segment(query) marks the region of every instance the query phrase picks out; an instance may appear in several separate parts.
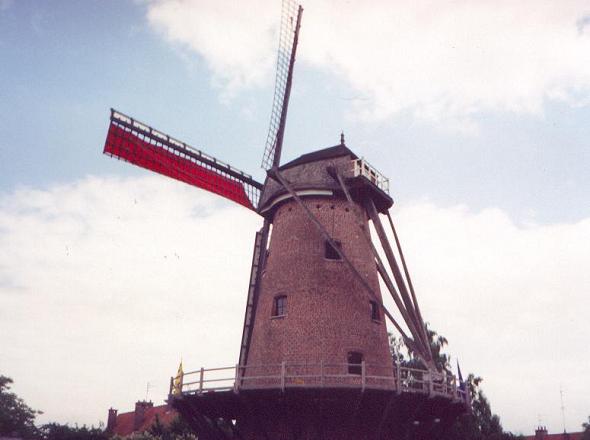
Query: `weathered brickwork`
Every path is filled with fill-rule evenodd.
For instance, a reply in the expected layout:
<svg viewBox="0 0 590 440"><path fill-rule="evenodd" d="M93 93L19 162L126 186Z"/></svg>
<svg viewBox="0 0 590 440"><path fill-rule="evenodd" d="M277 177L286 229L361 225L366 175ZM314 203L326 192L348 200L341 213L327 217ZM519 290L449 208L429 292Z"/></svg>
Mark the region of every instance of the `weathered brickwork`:
<svg viewBox="0 0 590 440"><path fill-rule="evenodd" d="M370 296L343 261L325 259L325 244L319 232L299 205L293 199L282 204L275 213L268 257L263 273L253 334L247 365L276 364L283 362L320 363L346 364L349 351L361 352L367 365L391 365L385 322L382 315L379 323L371 319L370 306ZM333 197L314 197L302 199L334 238L342 243L342 250L363 276L380 298L378 279L373 257L359 225L359 219L368 228L366 217L350 207L346 200ZM274 298L279 295L287 295L287 316L277 318L273 317Z"/></svg>

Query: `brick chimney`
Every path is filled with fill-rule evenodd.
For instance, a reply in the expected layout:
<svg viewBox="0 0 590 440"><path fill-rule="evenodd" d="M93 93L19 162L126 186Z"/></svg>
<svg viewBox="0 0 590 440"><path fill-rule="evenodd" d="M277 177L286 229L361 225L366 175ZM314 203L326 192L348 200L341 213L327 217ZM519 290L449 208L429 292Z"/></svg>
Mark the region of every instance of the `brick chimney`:
<svg viewBox="0 0 590 440"><path fill-rule="evenodd" d="M153 402L149 401L150 402L144 401L137 401L135 405L134 420L134 430L138 430L145 421L145 416L146 410L153 407Z"/></svg>
<svg viewBox="0 0 590 440"><path fill-rule="evenodd" d="M106 430L109 434L113 432L116 425L117 411L118 410L111 407L108 411L108 416Z"/></svg>
<svg viewBox="0 0 590 440"><path fill-rule="evenodd" d="M548 433L547 428L543 426L540 426L536 429L535 434L535 440L541 440L545 439Z"/></svg>

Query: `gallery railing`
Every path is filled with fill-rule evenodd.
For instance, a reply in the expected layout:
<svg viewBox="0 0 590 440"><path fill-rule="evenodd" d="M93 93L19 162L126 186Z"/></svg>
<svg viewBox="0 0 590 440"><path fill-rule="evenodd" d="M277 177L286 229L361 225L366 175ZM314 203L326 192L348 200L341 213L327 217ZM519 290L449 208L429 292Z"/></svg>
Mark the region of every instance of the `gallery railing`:
<svg viewBox="0 0 590 440"><path fill-rule="evenodd" d="M363 158L353 160L353 173L355 177L359 176L363 176L366 178L383 191L389 194L389 179L384 176Z"/></svg>
<svg viewBox="0 0 590 440"><path fill-rule="evenodd" d="M465 383L459 383L454 375L447 373L441 373L400 366L378 366L365 363L357 364L336 364L322 363L312 364L284 362L280 364L236 366L220 368L203 369L188 372L180 376L172 377L170 383L170 395L202 394L213 392L231 391L238 393L242 390L269 389L278 389L283 391L289 388L355 388L363 391L367 389L390 390L400 393L418 393L433 397L439 396L465 402L469 406L469 397Z"/></svg>

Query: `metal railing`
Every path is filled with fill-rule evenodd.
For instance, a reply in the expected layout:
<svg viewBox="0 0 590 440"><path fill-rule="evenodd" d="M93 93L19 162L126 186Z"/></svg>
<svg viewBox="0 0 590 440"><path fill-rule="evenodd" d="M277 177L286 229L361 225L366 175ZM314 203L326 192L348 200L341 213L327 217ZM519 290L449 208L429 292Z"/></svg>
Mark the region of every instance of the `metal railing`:
<svg viewBox="0 0 590 440"><path fill-rule="evenodd" d="M361 176L365 177L384 192L389 194L389 179L384 176L371 165L363 158L353 160L354 171L354 177Z"/></svg>
<svg viewBox="0 0 590 440"><path fill-rule="evenodd" d="M202 394L214 392L231 391L238 393L242 390L267 389L278 389L283 391L288 388L354 388L363 391L367 389L390 390L400 393L416 393L431 396L439 396L464 402L469 406L469 397L465 384L460 384L454 375L405 367L399 365L387 366L372 365L364 362L357 364L309 363L296 363L284 362L279 364L236 366L207 369L201 369L184 373L175 386L175 377L170 380L170 395Z"/></svg>

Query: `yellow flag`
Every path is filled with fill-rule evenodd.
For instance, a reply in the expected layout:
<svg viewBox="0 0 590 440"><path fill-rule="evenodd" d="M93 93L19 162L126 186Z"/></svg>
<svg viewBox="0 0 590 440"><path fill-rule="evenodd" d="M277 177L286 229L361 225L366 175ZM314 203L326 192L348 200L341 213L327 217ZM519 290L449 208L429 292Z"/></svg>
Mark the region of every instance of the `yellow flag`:
<svg viewBox="0 0 590 440"><path fill-rule="evenodd" d="M177 374L173 382L173 386L172 393L174 395L178 395L182 393L183 378L184 372L183 373L182 359L179 366Z"/></svg>

